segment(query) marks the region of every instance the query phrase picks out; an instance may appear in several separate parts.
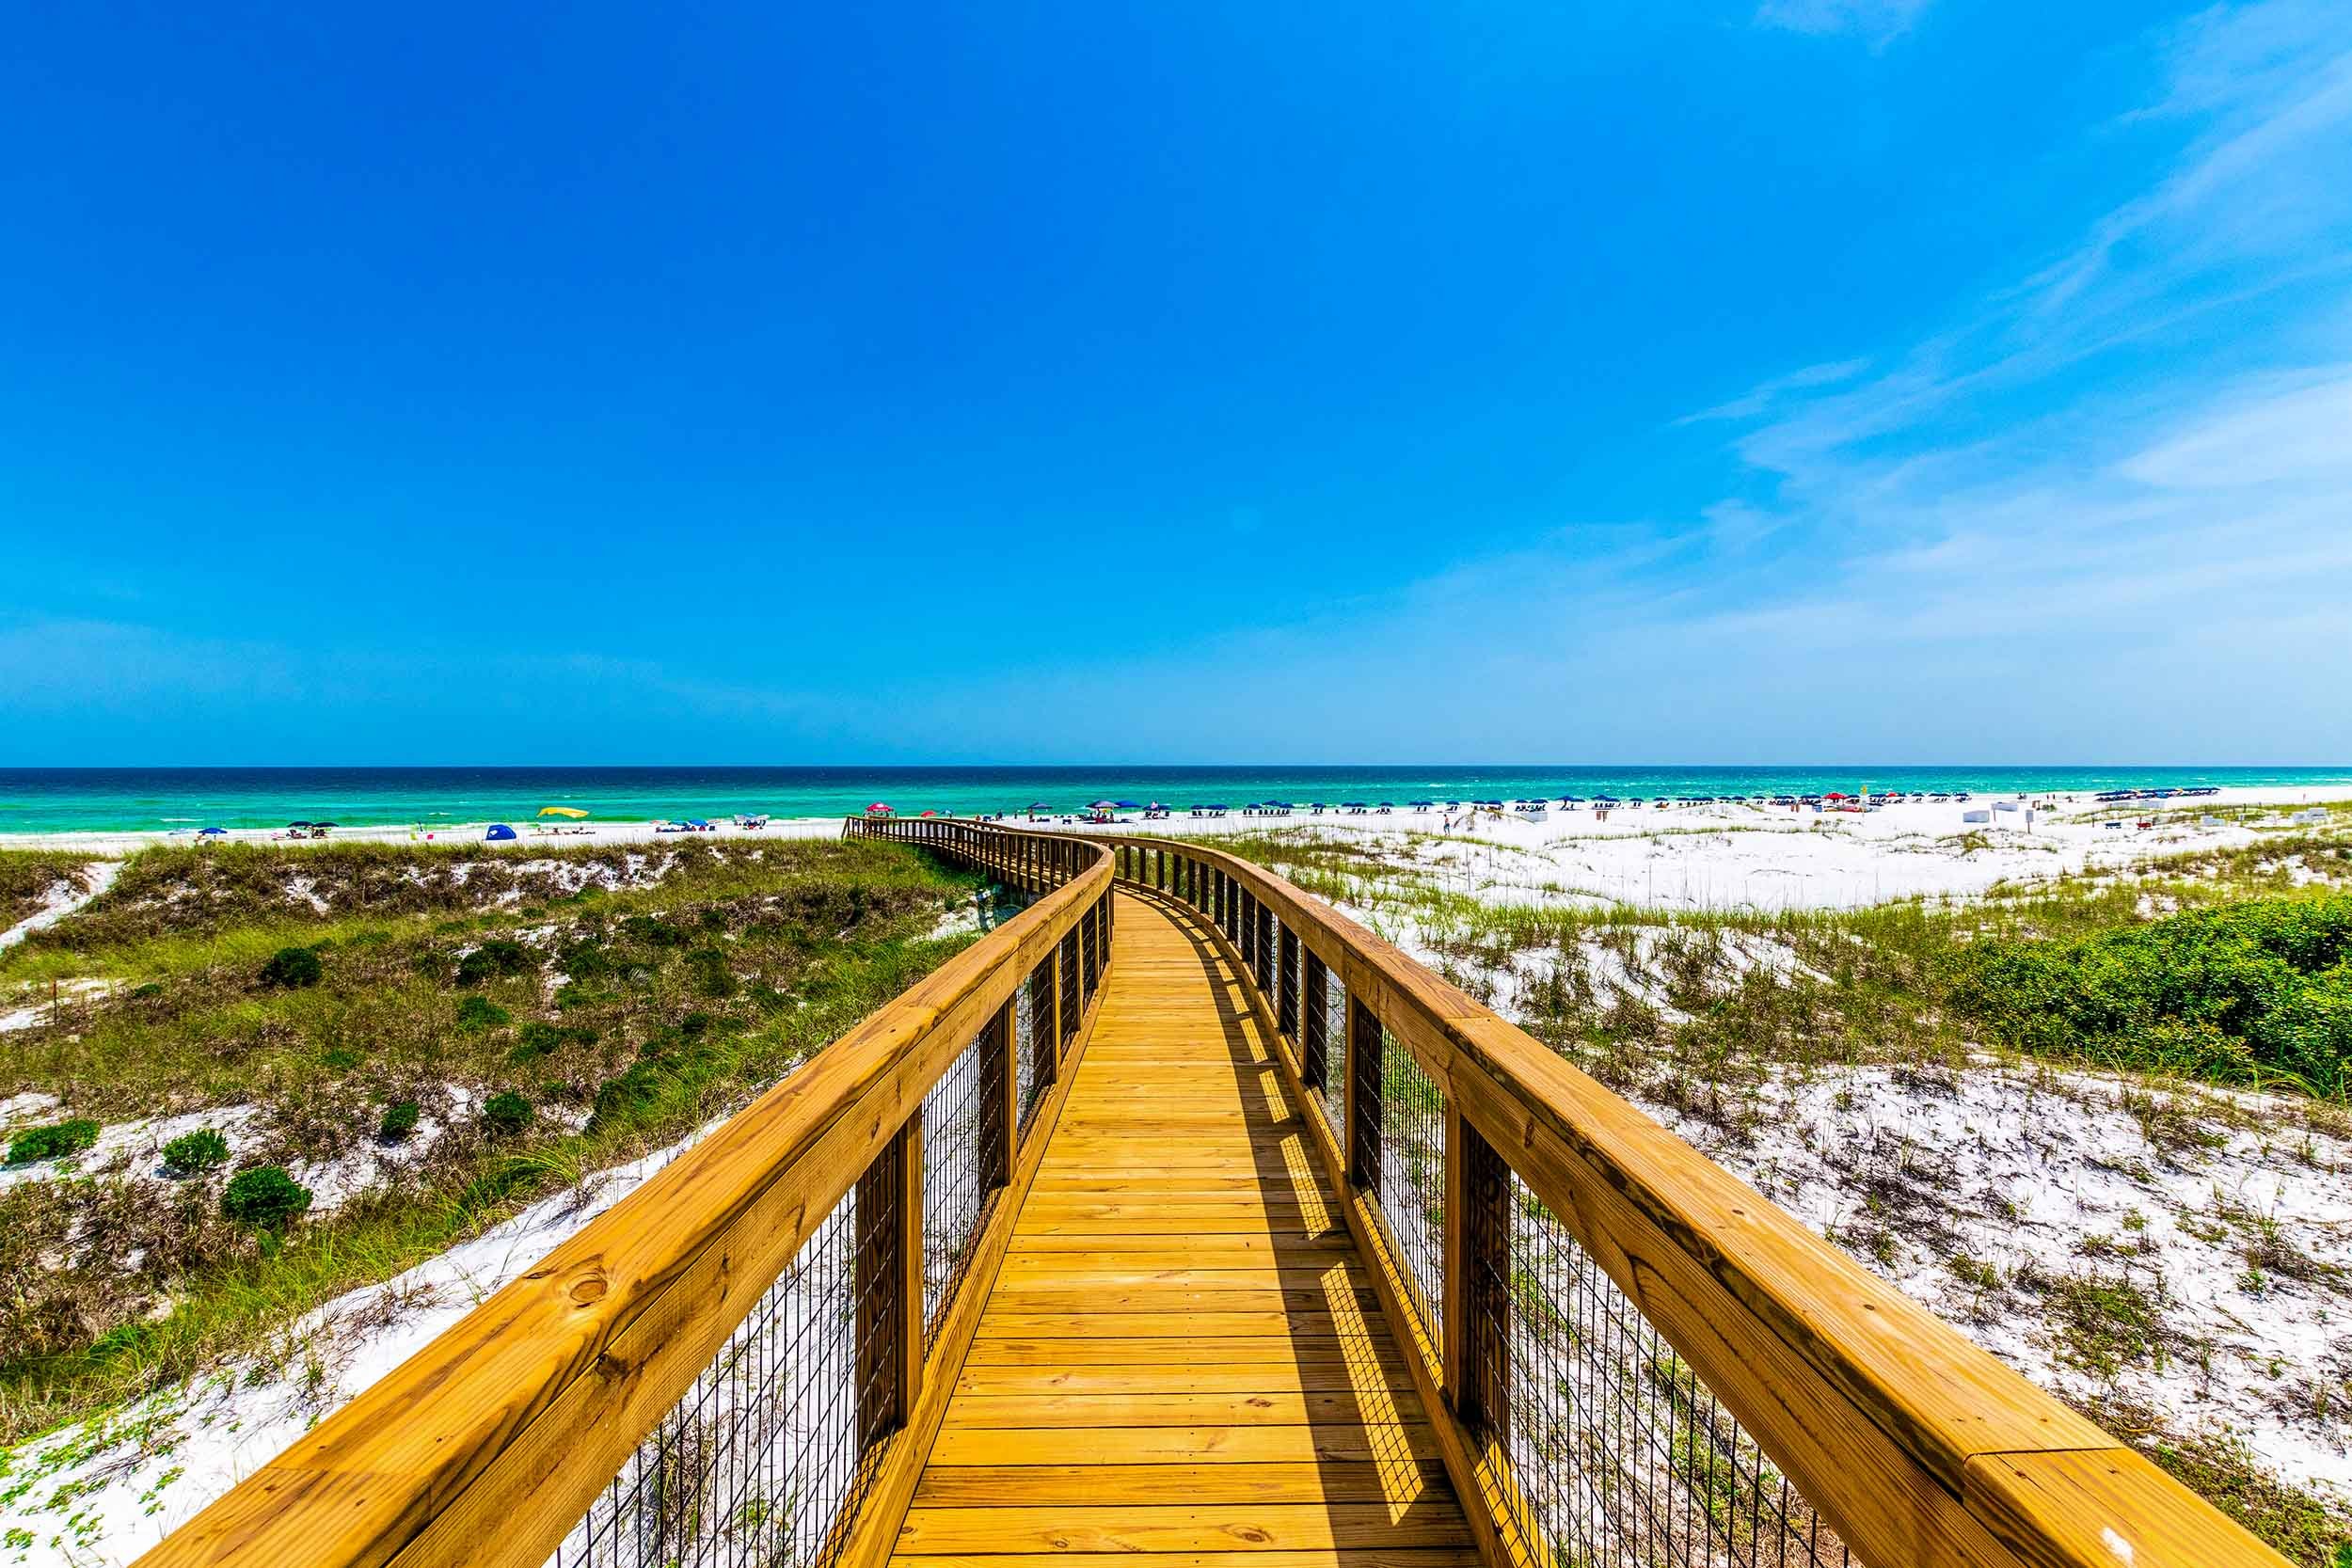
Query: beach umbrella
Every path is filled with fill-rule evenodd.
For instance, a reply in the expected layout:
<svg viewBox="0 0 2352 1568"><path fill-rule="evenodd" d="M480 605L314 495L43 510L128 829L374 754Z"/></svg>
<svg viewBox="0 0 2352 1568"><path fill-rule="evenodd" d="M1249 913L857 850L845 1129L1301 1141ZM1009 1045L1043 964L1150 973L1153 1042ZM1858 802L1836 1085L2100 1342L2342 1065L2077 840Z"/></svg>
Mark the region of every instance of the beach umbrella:
<svg viewBox="0 0 2352 1568"><path fill-rule="evenodd" d="M920 816L925 818L933 817L939 815L935 810L929 810L927 809L919 814Z"/></svg>
<svg viewBox="0 0 2352 1568"><path fill-rule="evenodd" d="M199 833L198 837L225 836L227 832L226 829L216 826L213 826L201 830Z"/></svg>
<svg viewBox="0 0 2352 1568"><path fill-rule="evenodd" d="M1118 809L1141 809L1137 803L1131 800L1120 800L1114 803Z"/></svg>
<svg viewBox="0 0 2352 1568"><path fill-rule="evenodd" d="M563 806L548 806L540 809L537 815L542 817L557 816L574 819L585 818L591 815L583 809Z"/></svg>
<svg viewBox="0 0 2352 1568"><path fill-rule="evenodd" d="M882 802L872 802L866 809L867 815L889 815L893 809L886 803Z"/></svg>
<svg viewBox="0 0 2352 1568"><path fill-rule="evenodd" d="M489 826L485 837L485 842L499 842L516 840L518 836L515 829L509 825L501 823L494 823Z"/></svg>
<svg viewBox="0 0 2352 1568"><path fill-rule="evenodd" d="M1121 803L1104 799L1091 803L1089 809L1099 811L1109 811L1117 809Z"/></svg>

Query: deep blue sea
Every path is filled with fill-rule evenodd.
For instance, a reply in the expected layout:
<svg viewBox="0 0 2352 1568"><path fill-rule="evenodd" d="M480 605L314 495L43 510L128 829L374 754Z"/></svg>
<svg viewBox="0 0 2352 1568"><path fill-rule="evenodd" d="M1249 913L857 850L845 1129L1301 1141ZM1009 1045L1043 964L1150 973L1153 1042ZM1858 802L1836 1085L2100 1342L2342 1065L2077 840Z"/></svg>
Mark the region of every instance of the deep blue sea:
<svg viewBox="0 0 2352 1568"><path fill-rule="evenodd" d="M764 813L779 817L842 816L882 801L903 814L930 810L960 814L1015 810L1038 802L1064 810L1100 800L1168 804L1434 800L1612 794L1623 796L1958 788L1980 792L2085 791L2125 786L2352 784L2352 767L2203 768L2156 767L1726 767L1492 765L1480 767L443 768L0 769L0 833L279 828L293 819L330 820L343 827L525 820L548 804L580 807L604 822Z"/></svg>

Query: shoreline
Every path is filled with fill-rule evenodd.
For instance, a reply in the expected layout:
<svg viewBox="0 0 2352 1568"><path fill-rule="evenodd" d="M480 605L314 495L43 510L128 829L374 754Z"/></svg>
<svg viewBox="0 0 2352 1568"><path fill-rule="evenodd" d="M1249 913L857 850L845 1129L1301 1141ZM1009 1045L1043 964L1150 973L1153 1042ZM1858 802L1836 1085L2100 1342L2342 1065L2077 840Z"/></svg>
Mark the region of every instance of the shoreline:
<svg viewBox="0 0 2352 1568"><path fill-rule="evenodd" d="M2327 808L2352 801L2352 784L2224 787L2210 797L2100 804L2087 792L2022 798L2017 812L1992 812L1990 823L1965 820L2004 797L1979 796L1966 803L1909 799L1859 813L1738 804L1616 806L1602 819L1592 807L1547 809L1540 818L1510 813L1394 810L1381 814L1173 816L1147 820L1135 813L1103 824L1068 816L1003 817L1009 825L1064 831L1199 838L1273 832L1363 843L1421 863L1432 878L1452 879L1470 854L1507 857L1507 879L1527 904L1727 911L1858 907L1915 896L1971 896L1999 884L2121 868L2168 854L2247 846L2274 833L2325 829L2352 819ZM282 830L237 830L202 841L185 830L0 834L0 847L116 860L154 847L229 843L299 850L356 842L519 854L707 839L739 842L834 836L842 817L775 818L755 829L720 821L704 832L662 832L649 820L567 825L561 832L516 822L517 839L486 842L486 823L341 828L329 840L288 839ZM2316 807L2321 820L2297 824L2295 814Z"/></svg>

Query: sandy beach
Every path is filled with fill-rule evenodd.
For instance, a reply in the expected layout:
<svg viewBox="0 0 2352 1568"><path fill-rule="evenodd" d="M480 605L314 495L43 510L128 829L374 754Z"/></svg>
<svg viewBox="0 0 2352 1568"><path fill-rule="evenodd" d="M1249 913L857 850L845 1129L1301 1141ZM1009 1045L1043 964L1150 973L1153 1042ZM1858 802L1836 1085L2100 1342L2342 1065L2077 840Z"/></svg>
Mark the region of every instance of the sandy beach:
<svg viewBox="0 0 2352 1568"><path fill-rule="evenodd" d="M1271 832L1387 844L1461 869L1465 886L1500 887L1527 903L1625 904L1671 910L1723 911L1857 907L1897 898L1974 895L1994 885L2121 866L2166 854L2242 846L2293 823L2295 812L2352 800L2352 785L2226 788L2204 798L2101 805L2089 793L2038 797L1979 796L1964 803L1909 798L1854 812L1737 804L1618 806L1601 817L1593 806L1549 806L1542 815L1396 808L1388 814L1186 815L1149 820L1131 812L1105 825L1066 816L1007 819L1049 830L1184 837ZM517 840L494 846L503 852L711 837L750 840L837 835L839 817L772 819L755 830L718 820L707 833L675 834L645 821L571 824L560 832L516 822ZM223 842L306 847L322 841L288 838L282 831L239 830L201 842L190 831L0 835L0 846L119 857L153 846ZM421 828L391 826L340 829L327 843L440 844L484 848L488 822ZM1971 812L1990 812L1990 823L1966 820Z"/></svg>

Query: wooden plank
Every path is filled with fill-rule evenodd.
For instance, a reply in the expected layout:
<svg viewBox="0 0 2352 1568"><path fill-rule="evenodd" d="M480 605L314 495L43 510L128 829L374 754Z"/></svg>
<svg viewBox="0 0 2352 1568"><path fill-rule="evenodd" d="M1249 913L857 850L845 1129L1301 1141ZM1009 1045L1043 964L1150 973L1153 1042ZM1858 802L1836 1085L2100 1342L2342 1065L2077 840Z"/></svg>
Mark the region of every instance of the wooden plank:
<svg viewBox="0 0 2352 1568"><path fill-rule="evenodd" d="M2211 1568L2221 1563L2250 1568L2285 1568L2285 1560L2235 1523L2186 1492L2135 1450L2112 1446L2103 1449L1978 1456L1969 1463L1968 1481L1972 1511L2028 1568L2078 1568L2092 1563L2146 1568Z"/></svg>
<svg viewBox="0 0 2352 1568"><path fill-rule="evenodd" d="M1391 1425L1421 1419L1420 1402L1376 1389L1370 1391L1152 1393L996 1395L961 1392L948 1404L947 1427L1038 1428L1259 1425Z"/></svg>
<svg viewBox="0 0 2352 1568"><path fill-rule="evenodd" d="M1233 1259L1224 1262L1201 1261L1154 1269L1124 1269L1105 1266L1078 1253L1024 1256L999 1271L1000 1289L1022 1291L1060 1291L1090 1292L1154 1286L1175 1290L1216 1289L1282 1290L1333 1286L1359 1290L1372 1289L1371 1275L1351 1259L1307 1266Z"/></svg>
<svg viewBox="0 0 2352 1568"><path fill-rule="evenodd" d="M1184 1338L1102 1336L976 1339L967 1353L964 1365L1097 1366L1158 1365L1191 1368L1203 1359L1200 1347ZM1286 1335L1220 1338L1216 1347L1216 1364L1225 1366L1343 1364L1353 1358L1375 1354L1384 1358L1400 1354L1384 1326L1375 1323L1363 1336L1304 1340Z"/></svg>
<svg viewBox="0 0 2352 1568"><path fill-rule="evenodd" d="M983 1317L978 1335L985 1338L1020 1338L1100 1337L1123 1338L1184 1338L1200 1339L1275 1335L1327 1338L1363 1332L1359 1320L1342 1324L1330 1312L1005 1313L992 1310Z"/></svg>
<svg viewBox="0 0 2352 1568"><path fill-rule="evenodd" d="M1474 1552L1457 1548L1410 1548L1380 1547L1316 1550L1280 1550L1242 1553L1206 1551L1152 1553L1138 1568L1467 1568L1481 1561ZM1072 1559L1067 1553L1007 1554L977 1555L907 1555L900 1560L911 1568L1069 1568Z"/></svg>
<svg viewBox="0 0 2352 1568"><path fill-rule="evenodd" d="M1379 1299L1368 1284L1359 1290L1339 1282L1295 1287L1177 1288L1152 1283L1128 1287L1102 1287L1089 1291L1034 1291L1003 1284L991 1297L991 1310L1001 1313L1015 1313L1257 1312L1341 1311L1350 1307L1368 1319L1380 1311Z"/></svg>
<svg viewBox="0 0 2352 1568"><path fill-rule="evenodd" d="M989 1365L967 1360L955 1386L958 1393L1000 1395L1062 1393L1124 1393L1380 1391L1391 1395L1413 1395L1409 1370L1391 1349L1376 1354L1368 1352L1330 1360L1200 1365L1087 1365L1057 1361L1043 1365Z"/></svg>
<svg viewBox="0 0 2352 1568"><path fill-rule="evenodd" d="M1248 1257L1298 1260L1355 1258L1358 1251L1346 1235L1277 1238L1231 1234L1171 1237L1153 1235L1077 1239L1058 1235L1016 1233L1012 1250L1015 1257L1044 1257L1073 1254L1113 1261L1121 1266L1148 1258Z"/></svg>
<svg viewBox="0 0 2352 1568"><path fill-rule="evenodd" d="M1041 1504L1002 1508L916 1508L909 1510L899 1534L899 1550L908 1553L1055 1551L1073 1553L1184 1551L1210 1548L1246 1552L1364 1546L1468 1546L1471 1540L1458 1507L1449 1498L1442 1503L1421 1503L1399 1508L1380 1503L1094 1506Z"/></svg>
<svg viewBox="0 0 2352 1568"><path fill-rule="evenodd" d="M1218 1464L1215 1465L934 1465L925 1472L915 1497L916 1506L1017 1506L1031 1503L1093 1502L1106 1505L1258 1502L1307 1503L1336 1502L1409 1503L1452 1494L1441 1465L1412 1460L1389 1464L1366 1461L1347 1463Z"/></svg>

